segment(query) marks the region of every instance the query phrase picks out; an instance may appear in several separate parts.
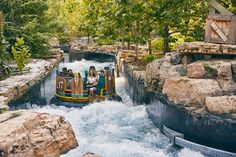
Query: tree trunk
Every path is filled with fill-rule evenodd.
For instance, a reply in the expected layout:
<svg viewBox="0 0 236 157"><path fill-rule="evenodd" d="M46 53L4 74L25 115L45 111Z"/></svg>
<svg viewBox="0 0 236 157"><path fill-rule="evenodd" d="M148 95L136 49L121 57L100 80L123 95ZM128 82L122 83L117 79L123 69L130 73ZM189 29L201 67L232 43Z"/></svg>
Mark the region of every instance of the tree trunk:
<svg viewBox="0 0 236 157"><path fill-rule="evenodd" d="M169 36L170 38L169 27L167 26L165 27L164 28L164 37L163 35L164 39L164 47L163 51L164 55L168 52L169 52L170 48L169 47Z"/></svg>
<svg viewBox="0 0 236 157"><path fill-rule="evenodd" d="M87 45L89 45L90 41L90 34L88 34L87 39Z"/></svg>
<svg viewBox="0 0 236 157"><path fill-rule="evenodd" d="M140 22L138 21L136 21L136 25L135 34L136 38L135 45L135 49L136 59L140 58L139 57L139 50L138 48L139 46L140 34L139 30L140 32Z"/></svg>
<svg viewBox="0 0 236 157"><path fill-rule="evenodd" d="M122 48L124 51L125 48L125 44L123 39L122 41Z"/></svg>
<svg viewBox="0 0 236 157"><path fill-rule="evenodd" d="M150 56L152 53L152 46L150 38L148 41L148 50Z"/></svg>
<svg viewBox="0 0 236 157"><path fill-rule="evenodd" d="M136 59L140 58L139 57L139 43L137 41L135 44L135 49Z"/></svg>
<svg viewBox="0 0 236 157"><path fill-rule="evenodd" d="M130 41L128 41L127 46L128 46L128 50L130 50Z"/></svg>

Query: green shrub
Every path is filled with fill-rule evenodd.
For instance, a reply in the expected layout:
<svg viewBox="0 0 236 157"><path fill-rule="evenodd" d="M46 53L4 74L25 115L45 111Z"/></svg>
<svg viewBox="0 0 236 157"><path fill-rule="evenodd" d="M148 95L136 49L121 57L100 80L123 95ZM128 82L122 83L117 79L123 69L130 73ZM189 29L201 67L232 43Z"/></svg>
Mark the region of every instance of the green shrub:
<svg viewBox="0 0 236 157"><path fill-rule="evenodd" d="M153 52L155 53L159 53L163 52L164 40L163 38L157 38L153 40L152 40L151 44L152 46L151 47Z"/></svg>
<svg viewBox="0 0 236 157"><path fill-rule="evenodd" d="M70 36L69 36L65 34L60 34L59 39L60 46L61 45L66 44L70 42Z"/></svg>
<svg viewBox="0 0 236 157"><path fill-rule="evenodd" d="M16 39L15 48L13 45L12 48L13 56L17 64L18 69L21 74L22 74L22 72L26 64L27 59L32 55L29 53L29 49L28 46L26 46L24 41L23 38L18 38Z"/></svg>
<svg viewBox="0 0 236 157"><path fill-rule="evenodd" d="M5 79L11 75L11 69L7 66L2 64L1 66L0 64L0 80L4 80Z"/></svg>
<svg viewBox="0 0 236 157"><path fill-rule="evenodd" d="M152 55L148 55L143 58L143 62L145 63L149 63L155 60L156 59L160 58L163 56L161 55L156 55L150 54Z"/></svg>
<svg viewBox="0 0 236 157"><path fill-rule="evenodd" d="M110 45L114 44L114 41L110 39L106 38L100 38L96 40L96 43L101 46L102 45Z"/></svg>

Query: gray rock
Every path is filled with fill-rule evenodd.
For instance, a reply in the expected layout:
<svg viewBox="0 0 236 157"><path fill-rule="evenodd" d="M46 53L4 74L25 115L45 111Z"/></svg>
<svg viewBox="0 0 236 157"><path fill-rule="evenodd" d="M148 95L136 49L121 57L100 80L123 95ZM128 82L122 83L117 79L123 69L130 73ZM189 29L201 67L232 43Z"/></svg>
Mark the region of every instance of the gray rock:
<svg viewBox="0 0 236 157"><path fill-rule="evenodd" d="M225 114L236 113L236 95L232 96L228 96L212 97L207 97L206 100L206 105L209 112L216 114Z"/></svg>
<svg viewBox="0 0 236 157"><path fill-rule="evenodd" d="M234 93L236 90L236 83L234 80L234 71L232 67L236 64L236 61L234 60L211 60L209 61L198 61L188 65L187 68L187 76L190 78L198 78L200 79L209 78L209 72L211 76L216 70L215 76L211 78L218 80L217 81L221 84L220 85L226 95L227 94Z"/></svg>
<svg viewBox="0 0 236 157"><path fill-rule="evenodd" d="M222 89L221 89L219 84L217 81L209 79L192 79L185 77L179 77L177 78L171 78L166 80L163 87L163 91L161 92L167 96L169 100L176 104L187 106L203 107L204 106L206 97L215 96L221 96L223 93Z"/></svg>
<svg viewBox="0 0 236 157"><path fill-rule="evenodd" d="M147 89L152 92L155 91L161 91L165 80L169 78L173 78L183 76L187 75L186 74L186 69L184 65L182 64L180 64L176 65L172 63L173 61L174 60L175 60L174 63L181 63L180 58L180 53L174 53L174 51L172 55L172 53L169 53L164 57L160 59L155 60L147 65L146 70L146 77Z"/></svg>

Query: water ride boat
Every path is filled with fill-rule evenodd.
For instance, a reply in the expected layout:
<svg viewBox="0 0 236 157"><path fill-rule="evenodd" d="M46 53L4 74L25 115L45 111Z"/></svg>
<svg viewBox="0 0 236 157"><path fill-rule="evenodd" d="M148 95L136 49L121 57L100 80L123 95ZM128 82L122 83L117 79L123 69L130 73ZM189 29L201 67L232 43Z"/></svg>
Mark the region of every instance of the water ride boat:
<svg viewBox="0 0 236 157"><path fill-rule="evenodd" d="M106 100L122 101L121 97L120 97L116 94L115 83L115 70L105 66L104 70L96 71L94 66L91 66L89 70L90 71L85 71L84 75L82 77L81 73L73 73L72 70L64 68L59 72L57 69L56 84L56 92L55 97L51 98L51 103L58 105L62 105L66 102L73 102L69 105L71 106L78 106L80 105L75 105L75 103L88 103L90 102ZM69 103L66 103L67 107Z"/></svg>

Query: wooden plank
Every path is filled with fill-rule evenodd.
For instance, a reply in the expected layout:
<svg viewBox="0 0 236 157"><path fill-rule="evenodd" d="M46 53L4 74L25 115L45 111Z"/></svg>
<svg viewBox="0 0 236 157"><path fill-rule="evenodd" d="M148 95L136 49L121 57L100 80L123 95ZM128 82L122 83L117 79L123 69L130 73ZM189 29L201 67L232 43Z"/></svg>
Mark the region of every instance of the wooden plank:
<svg viewBox="0 0 236 157"><path fill-rule="evenodd" d="M213 14L208 14L207 19L208 20L213 20L216 21L214 20L227 21L231 21L233 16L227 15Z"/></svg>
<svg viewBox="0 0 236 157"><path fill-rule="evenodd" d="M209 3L209 5L217 10L220 14L225 15L233 15L233 13L231 12L220 4L220 3L215 0L210 0Z"/></svg>
<svg viewBox="0 0 236 157"><path fill-rule="evenodd" d="M212 24L211 22L211 27L217 34L224 42L227 40L228 40L227 35L224 34L224 33L220 28L214 21Z"/></svg>
<svg viewBox="0 0 236 157"><path fill-rule="evenodd" d="M215 8L214 8L211 6L209 6L209 13L212 14L216 14L216 12Z"/></svg>

